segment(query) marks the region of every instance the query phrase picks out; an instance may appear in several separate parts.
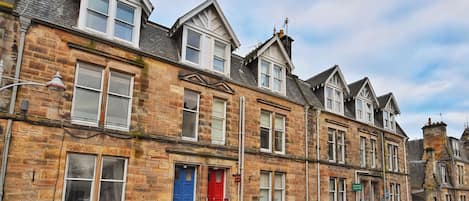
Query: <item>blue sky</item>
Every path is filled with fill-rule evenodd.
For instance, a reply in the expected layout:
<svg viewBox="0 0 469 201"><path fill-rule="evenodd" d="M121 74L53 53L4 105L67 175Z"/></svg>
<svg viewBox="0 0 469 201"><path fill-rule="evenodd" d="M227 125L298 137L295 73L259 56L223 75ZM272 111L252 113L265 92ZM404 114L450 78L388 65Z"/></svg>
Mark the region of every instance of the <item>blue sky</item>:
<svg viewBox="0 0 469 201"><path fill-rule="evenodd" d="M404 128L411 139L421 138L421 128L429 116L435 121L442 120L448 124L448 135L460 138L466 121L469 116L469 24L469 2L465 0L442 1L432 0L409 0L378 1L372 0L348 1L330 0L326 1L298 0L283 1L279 0L219 0L220 5L242 44L237 53L244 55L261 42L271 36L274 26L281 29L286 16L290 19L288 34L295 39L293 50L293 61L296 67L294 73L304 80L336 64L340 66L348 83L369 76L377 95L393 92L398 100L402 114L398 117L398 121ZM204 0L152 0L156 9L150 17L151 21L170 27L178 17L200 4Z"/></svg>

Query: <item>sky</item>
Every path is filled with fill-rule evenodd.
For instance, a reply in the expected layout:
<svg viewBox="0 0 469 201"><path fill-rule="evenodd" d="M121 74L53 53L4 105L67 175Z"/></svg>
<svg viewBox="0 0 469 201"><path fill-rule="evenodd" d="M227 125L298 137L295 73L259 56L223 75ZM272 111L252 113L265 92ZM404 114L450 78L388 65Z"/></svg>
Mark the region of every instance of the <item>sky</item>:
<svg viewBox="0 0 469 201"><path fill-rule="evenodd" d="M401 112L397 120L411 139L422 138L422 127L430 116L433 121L443 121L448 124L447 130L448 135L459 138L469 117L469 11L469 1L463 0L440 1L436 0L390 0L386 1L366 0L353 1L337 0L318 1L312 0L218 0L225 15L241 43L237 53L243 56L272 35L275 26L277 30L283 28L285 17L289 18L288 33L295 41L293 45L293 62L295 66L294 73L304 80L336 64L340 66L347 82L351 83L366 76L370 78L373 88L378 96L391 92L396 96ZM150 17L151 21L170 27L175 23L176 19L204 1L202 0L152 0L155 10Z"/></svg>

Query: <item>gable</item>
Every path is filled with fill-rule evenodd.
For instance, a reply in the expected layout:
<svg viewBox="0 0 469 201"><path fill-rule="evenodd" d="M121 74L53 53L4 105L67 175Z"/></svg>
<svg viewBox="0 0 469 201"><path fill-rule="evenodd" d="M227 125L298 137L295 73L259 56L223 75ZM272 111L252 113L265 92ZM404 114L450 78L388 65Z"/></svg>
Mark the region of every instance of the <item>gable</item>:
<svg viewBox="0 0 469 201"><path fill-rule="evenodd" d="M338 70L332 74L331 75L327 80L326 82L327 84L337 88L345 90L344 91L344 93L348 93L349 91L349 90L344 80L342 75L341 74Z"/></svg>
<svg viewBox="0 0 469 201"><path fill-rule="evenodd" d="M261 55L275 61L280 64L284 65L288 63L289 62L285 59L281 49L278 43L276 43L274 44L265 50Z"/></svg>
<svg viewBox="0 0 469 201"><path fill-rule="evenodd" d="M232 39L227 30L226 30L222 21L216 12L216 11L213 7L209 7L207 8L191 18L191 19L187 20L186 24L194 26L216 35L226 40L226 41L230 41Z"/></svg>
<svg viewBox="0 0 469 201"><path fill-rule="evenodd" d="M373 102L375 106L378 106L379 103L376 97L376 95L368 79L366 81L360 90L357 96L361 98L363 98L369 100Z"/></svg>

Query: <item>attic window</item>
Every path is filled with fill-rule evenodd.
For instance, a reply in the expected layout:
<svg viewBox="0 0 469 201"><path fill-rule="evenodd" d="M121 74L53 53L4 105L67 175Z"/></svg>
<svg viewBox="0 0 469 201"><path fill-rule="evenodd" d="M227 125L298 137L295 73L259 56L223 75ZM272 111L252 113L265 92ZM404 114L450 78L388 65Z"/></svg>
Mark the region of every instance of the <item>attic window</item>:
<svg viewBox="0 0 469 201"><path fill-rule="evenodd" d="M134 46L138 46L139 40L139 32L141 13L141 7L128 1L120 0L81 0L80 14L79 19L78 27L93 34L97 34L110 39L114 39L118 41L131 44Z"/></svg>
<svg viewBox="0 0 469 201"><path fill-rule="evenodd" d="M385 129L393 130L394 132L395 128L395 115L392 113L388 111L384 111L383 114L383 124Z"/></svg>
<svg viewBox="0 0 469 201"><path fill-rule="evenodd" d="M326 109L333 112L343 114L343 92L339 89L331 86L327 86L326 89Z"/></svg>
<svg viewBox="0 0 469 201"><path fill-rule="evenodd" d="M285 91L285 68L273 62L269 61L265 59L261 59L260 62L259 79L258 77L260 87L269 89L275 92L282 93L282 95Z"/></svg>
<svg viewBox="0 0 469 201"><path fill-rule="evenodd" d="M371 93L368 89L368 88L363 88L359 95L359 96L356 100L356 116L357 120L367 123L372 124L374 123L373 106L372 100L370 100Z"/></svg>

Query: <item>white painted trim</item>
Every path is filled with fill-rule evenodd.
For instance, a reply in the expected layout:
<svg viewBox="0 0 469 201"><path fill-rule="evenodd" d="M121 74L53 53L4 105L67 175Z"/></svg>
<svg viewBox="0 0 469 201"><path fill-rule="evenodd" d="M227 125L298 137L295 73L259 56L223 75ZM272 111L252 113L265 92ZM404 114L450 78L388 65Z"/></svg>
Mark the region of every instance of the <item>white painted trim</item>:
<svg viewBox="0 0 469 201"><path fill-rule="evenodd" d="M331 162L336 162L337 160L337 142L336 138L337 136L337 129L331 128L328 127L327 132L327 148L328 146L327 153L328 161ZM329 157L329 144L333 143L331 144L333 144L333 157L331 160ZM332 139L332 141L329 141L329 130L335 130L331 133L333 134Z"/></svg>
<svg viewBox="0 0 469 201"><path fill-rule="evenodd" d="M260 151L263 152L272 152L272 128L273 130L272 125L272 112L265 110L261 110L260 112L261 116L260 117L262 116L262 112L264 112L269 114L269 147L268 149L262 148L260 145ZM261 132L262 128L261 121L259 127L260 128L259 132ZM262 143L260 140L260 144Z"/></svg>
<svg viewBox="0 0 469 201"><path fill-rule="evenodd" d="M258 74L257 72L258 87L264 89L277 93L277 94L286 95L286 67L273 60L270 58L263 55L264 56L259 57L258 62ZM281 90L279 91L273 89L273 79L274 81L273 70L275 65L281 67L282 73L282 77ZM262 86L261 80L262 76L261 70L262 66L262 61L269 63L269 70L268 68L269 74L269 87Z"/></svg>
<svg viewBox="0 0 469 201"><path fill-rule="evenodd" d="M344 99L345 94L344 94L343 90L342 90L335 86L329 84L326 84L325 88L324 86L324 100L325 110L330 112L344 116L345 112ZM327 108L327 89L328 87L332 88L332 107L331 109ZM337 97L336 96L336 91L342 92L341 93L341 106L340 111L336 111L338 110L335 105Z"/></svg>
<svg viewBox="0 0 469 201"><path fill-rule="evenodd" d="M198 134L199 122L200 104L200 94L199 92L188 89L184 89L184 90L188 90L193 92L196 93L197 93L197 109L196 111L192 110L185 109L183 105L183 114L181 115L184 115L184 111L193 112L197 113L196 114L196 121L194 122L195 124L195 136L194 138L185 136L182 135L183 133L182 131L181 134L182 139L184 140L197 142L198 140ZM184 99L184 96L183 97ZM182 120L183 122L183 119Z"/></svg>
<svg viewBox="0 0 469 201"><path fill-rule="evenodd" d="M64 178L62 194L62 201L65 201L66 191L67 184L67 180L69 180L69 178L67 178L67 176L69 165L69 156L72 155L78 155L93 156L94 158L94 162L93 166L94 170L93 173L93 177L91 180L89 179L72 178L71 180L80 181L91 181L90 198L90 200L93 200L94 194L96 172L96 168L97 156L95 155L90 154L72 153L67 153L66 160L66 164L64 174Z"/></svg>
<svg viewBox="0 0 469 201"><path fill-rule="evenodd" d="M220 101L223 101L224 106L223 123L222 138L222 142L215 141L212 139L211 138L211 143L213 144L217 144L224 145L226 142L226 115L227 105L227 101L223 99L214 97L212 100L212 122L214 117L213 112L213 103L215 102L215 98L216 99ZM213 136L213 133L211 133L211 136ZM213 128L213 125L212 126Z"/></svg>
<svg viewBox="0 0 469 201"><path fill-rule="evenodd" d="M98 195L97 200L100 201L100 196L101 182L103 181L105 182L122 183L122 190L121 201L125 201L125 192L127 180L127 176L128 160L127 158L111 156L102 156L101 159L101 166L99 180ZM103 179L102 180L103 168L104 158L112 158L123 159L124 161L123 179L121 180ZM92 200L94 199L89 199Z"/></svg>
<svg viewBox="0 0 469 201"><path fill-rule="evenodd" d="M258 49L256 57L260 57L267 49L271 47L274 42L277 42L281 50L282 55L283 55L285 60L286 60L288 65L291 69L291 71L293 71L295 67L294 66L285 48L277 35L274 36L274 37L259 50Z"/></svg>
<svg viewBox="0 0 469 201"><path fill-rule="evenodd" d="M350 91L350 90L340 69L339 67L336 67L334 70L326 80L325 82L327 86L327 82L328 84L330 80L337 72L339 75L339 76L341 79L343 86L346 90L346 91L349 95Z"/></svg>
<svg viewBox="0 0 469 201"><path fill-rule="evenodd" d="M275 140L275 132L277 131L281 131L282 133L282 151L275 151L275 147L273 148L274 152L274 153L281 154L285 154L286 152L285 148L286 134L286 117L282 115L275 115L274 120L275 123L275 119L278 117L282 118L282 120L283 126L282 124L283 130L281 130L277 129L277 125L275 125L274 132L274 138L272 140L276 141Z"/></svg>
<svg viewBox="0 0 469 201"><path fill-rule="evenodd" d="M87 64L92 68L94 68L98 70L101 69L101 85L99 90L93 89L93 91L98 92L99 92L98 109L97 117L97 121L96 122L92 122L74 119L72 118L74 117L76 92L78 78L78 74L80 69L80 62L77 62L75 70L74 84L74 88L72 101L71 112L71 119L72 124L75 124L87 126L98 127L99 125L101 109L102 99L103 94L104 74L104 68L101 68L97 66L91 64ZM86 89L90 89L86 87L82 87L78 86L80 88Z"/></svg>
<svg viewBox="0 0 469 201"><path fill-rule="evenodd" d="M371 136L370 139L370 146L372 150L370 154L372 160L371 161L371 168L377 168L377 154L378 146L377 148L378 141L376 137ZM373 149L373 142L372 144L373 140L375 142L374 145L375 145L375 149Z"/></svg>
<svg viewBox="0 0 469 201"><path fill-rule="evenodd" d="M125 131L129 131L130 127L132 110L133 93L134 77L134 76L129 75L110 70L109 72L108 81L106 104L104 119L104 127L106 128ZM109 102L109 97L111 96L115 96L123 98L127 98L129 101L127 119L127 125L126 127L122 127L110 125L107 125L107 117ZM110 87L111 78L113 73L126 77L130 78L129 95L127 96L114 93L113 93L109 91Z"/></svg>
<svg viewBox="0 0 469 201"><path fill-rule="evenodd" d="M373 96L373 101L375 101L376 106L380 107L379 106L379 102L377 98L376 94L371 84L371 83L367 77L365 81L363 84L360 88L357 95L358 96L365 87L367 84Z"/></svg>

